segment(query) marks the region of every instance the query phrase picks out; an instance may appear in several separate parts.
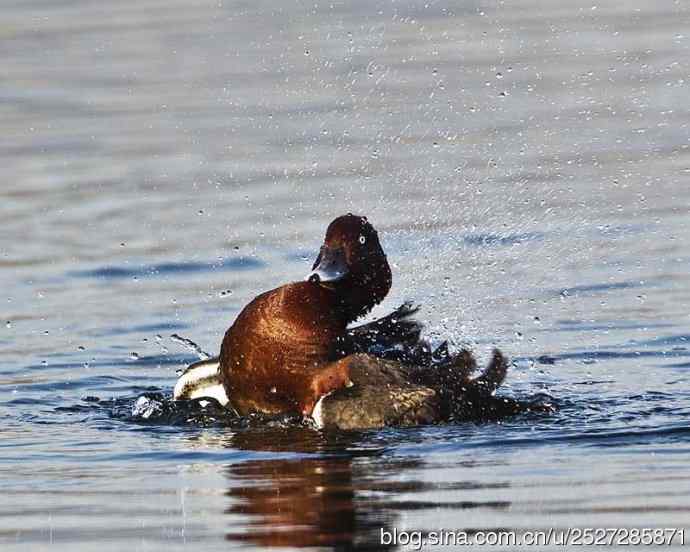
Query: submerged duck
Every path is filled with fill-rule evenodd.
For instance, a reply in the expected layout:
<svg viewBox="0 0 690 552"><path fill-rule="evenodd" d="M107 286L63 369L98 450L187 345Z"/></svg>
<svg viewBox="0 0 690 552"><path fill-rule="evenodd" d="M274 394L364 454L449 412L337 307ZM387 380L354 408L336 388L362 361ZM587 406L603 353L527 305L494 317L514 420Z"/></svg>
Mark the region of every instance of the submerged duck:
<svg viewBox="0 0 690 552"><path fill-rule="evenodd" d="M192 364L179 379L173 392L176 400L210 397L242 416L254 413L273 415L296 414L312 419L320 428L360 429L397 425L426 424L449 420L488 419L523 411L530 406L511 399L495 397L494 393L506 377L508 362L497 349L485 371L475 377L476 363L469 350L450 354L445 344L433 352L421 338L421 325L411 318L418 309L407 303L383 319L352 328L348 327L383 300L392 285L391 270L376 231L366 218L349 214L335 219L328 227L324 243L306 280L288 284L259 295L245 307L224 336L219 357Z"/></svg>

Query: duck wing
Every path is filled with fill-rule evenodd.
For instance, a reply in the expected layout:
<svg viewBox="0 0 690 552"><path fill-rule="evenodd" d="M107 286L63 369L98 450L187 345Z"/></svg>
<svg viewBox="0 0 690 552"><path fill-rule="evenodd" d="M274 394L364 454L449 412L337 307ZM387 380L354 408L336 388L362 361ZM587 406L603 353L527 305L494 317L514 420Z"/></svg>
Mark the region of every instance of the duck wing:
<svg viewBox="0 0 690 552"><path fill-rule="evenodd" d="M410 302L406 302L388 315L377 320L348 329L342 351L346 354L359 353L367 353L384 358L397 358L401 352L410 350L421 344L420 336L423 328L422 323L412 318L419 311L419 307Z"/></svg>
<svg viewBox="0 0 690 552"><path fill-rule="evenodd" d="M352 386L338 389L321 398L314 409L312 416L317 427L347 430L358 430L378 428L389 426L408 426L434 423L439 421L439 398L437 392L433 389L410 381L407 368L398 362L385 360L368 354L356 354L349 357L348 364Z"/></svg>

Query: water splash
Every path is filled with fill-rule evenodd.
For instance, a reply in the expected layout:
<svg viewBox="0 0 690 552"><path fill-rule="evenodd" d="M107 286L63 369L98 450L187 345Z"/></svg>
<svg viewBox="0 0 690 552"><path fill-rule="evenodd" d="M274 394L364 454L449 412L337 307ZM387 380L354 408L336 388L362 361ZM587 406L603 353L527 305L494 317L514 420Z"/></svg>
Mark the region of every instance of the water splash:
<svg viewBox="0 0 690 552"><path fill-rule="evenodd" d="M198 356L199 360L206 360L211 359L212 355L206 352L197 344L189 338L185 338L176 333L170 335L172 341L183 346L185 349L189 350Z"/></svg>

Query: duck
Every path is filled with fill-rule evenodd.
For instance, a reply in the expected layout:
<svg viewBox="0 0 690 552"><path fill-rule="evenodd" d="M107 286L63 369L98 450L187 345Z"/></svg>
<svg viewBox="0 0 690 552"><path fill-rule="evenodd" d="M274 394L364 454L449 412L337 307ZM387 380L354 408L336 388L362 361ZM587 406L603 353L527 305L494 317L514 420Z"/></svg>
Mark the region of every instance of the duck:
<svg viewBox="0 0 690 552"><path fill-rule="evenodd" d="M391 426L423 425L449 421L494 419L537 408L531 404L495 395L507 374L509 361L497 348L485 370L478 372L475 358L467 348L451 354L446 343L434 349L421 336L423 326L414 318L420 307L407 302L383 318L357 326L352 325L386 297L392 286L392 272L376 231L366 217L348 213L333 220L327 228L325 238L310 272L303 281L293 282L258 295L240 313L224 335L218 357L191 364L178 380L173 391L173 400L213 399L238 416L256 414L274 416L289 414L300 416L322 429L361 430Z"/></svg>

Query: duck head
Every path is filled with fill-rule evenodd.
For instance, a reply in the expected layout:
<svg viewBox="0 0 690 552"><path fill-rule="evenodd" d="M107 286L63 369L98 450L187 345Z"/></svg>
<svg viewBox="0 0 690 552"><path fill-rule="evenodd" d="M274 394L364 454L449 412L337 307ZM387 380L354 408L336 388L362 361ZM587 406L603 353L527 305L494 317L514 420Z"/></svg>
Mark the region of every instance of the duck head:
<svg viewBox="0 0 690 552"><path fill-rule="evenodd" d="M328 227L324 243L307 279L311 283L330 289L338 297L338 304L349 323L368 312L384 299L390 289L392 281L391 271L375 230L365 217L348 214L335 219Z"/></svg>

